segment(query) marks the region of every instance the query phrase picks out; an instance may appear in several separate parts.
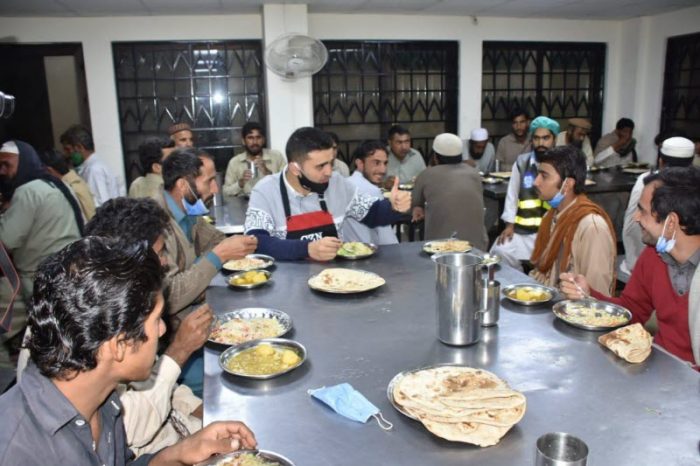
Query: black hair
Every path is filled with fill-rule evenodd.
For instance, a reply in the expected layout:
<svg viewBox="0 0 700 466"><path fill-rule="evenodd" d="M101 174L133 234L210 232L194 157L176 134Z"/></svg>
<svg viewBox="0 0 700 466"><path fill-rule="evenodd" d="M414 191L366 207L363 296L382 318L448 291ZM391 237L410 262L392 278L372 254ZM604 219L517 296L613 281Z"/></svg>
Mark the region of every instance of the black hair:
<svg viewBox="0 0 700 466"><path fill-rule="evenodd" d="M338 136L335 132L327 131L327 133L331 138L336 145L339 145L340 141Z"/></svg>
<svg viewBox="0 0 700 466"><path fill-rule="evenodd" d="M576 195L584 192L587 169L585 156L581 150L571 145L565 145L552 148L542 153L535 153L536 159L539 164L546 163L552 165L562 179L562 183L565 178L572 178L575 182L573 190Z"/></svg>
<svg viewBox="0 0 700 466"><path fill-rule="evenodd" d="M72 373L93 370L97 365L97 354L102 344L119 335L131 341L142 342L146 340L144 322L153 310L162 285L162 273L158 255L144 242L129 245L109 238L86 237L67 246L41 263L35 277L33 297L28 312L28 325L32 328L27 344L32 360L43 375L50 378L67 379Z"/></svg>
<svg viewBox="0 0 700 466"><path fill-rule="evenodd" d="M311 127L303 127L294 131L288 140L286 146L285 151L289 162L295 162L302 163L307 157L309 152L320 150L332 149L333 142L330 136L325 132L319 129Z"/></svg>
<svg viewBox="0 0 700 466"><path fill-rule="evenodd" d="M38 157L45 166L52 168L62 176L68 173L70 168L65 158L63 153L57 150L53 149L49 149L41 152L37 152Z"/></svg>
<svg viewBox="0 0 700 466"><path fill-rule="evenodd" d="M658 159L664 162L663 168L672 167L688 167L692 165L694 157L685 158L673 157L668 156L664 154L659 150L658 153Z"/></svg>
<svg viewBox="0 0 700 466"><path fill-rule="evenodd" d="M680 227L686 235L700 235L700 168L690 166L688 167L675 167L665 168L644 178L645 185L654 182L659 183L654 191L651 202L651 210L657 221L664 221L671 212L675 212L679 218Z"/></svg>
<svg viewBox="0 0 700 466"><path fill-rule="evenodd" d="M510 115L510 120L511 122L521 115L525 117L529 121L530 117L527 111L522 107L516 106L511 111L509 117Z"/></svg>
<svg viewBox="0 0 700 466"><path fill-rule="evenodd" d="M92 136L89 130L85 126L76 124L69 127L65 132L61 134L60 139L61 144L75 146L79 144L89 151L94 151L94 144Z"/></svg>
<svg viewBox="0 0 700 466"><path fill-rule="evenodd" d="M461 156L445 156L440 154L434 151L435 157L439 165L441 165L458 164L462 162L462 160Z"/></svg>
<svg viewBox="0 0 700 466"><path fill-rule="evenodd" d="M353 160L364 160L368 157L372 156L376 150L381 150L386 152L386 145L382 141L376 140L363 140L359 145L353 152Z"/></svg>
<svg viewBox="0 0 700 466"><path fill-rule="evenodd" d="M146 241L151 248L159 237L165 233L169 223L169 216L166 212L155 200L148 198L130 198L120 197L109 200L96 209L96 213L86 226L86 235L113 238L124 241L129 244Z"/></svg>
<svg viewBox="0 0 700 466"><path fill-rule="evenodd" d="M388 132L388 137L387 135L388 141L392 139L394 135L402 135L409 134L410 136L410 131L406 128L400 125L396 124L391 126Z"/></svg>
<svg viewBox="0 0 700 466"><path fill-rule="evenodd" d="M634 129L635 126L634 121L628 118L622 118L617 121L616 126L616 130L621 130L627 128Z"/></svg>
<svg viewBox="0 0 700 466"><path fill-rule="evenodd" d="M162 173L164 184L164 190L169 191L173 189L178 179L185 177L189 177L196 178L200 173L203 163L198 156L198 152L192 148L182 147L176 149L163 161L162 168Z"/></svg>
<svg viewBox="0 0 700 466"><path fill-rule="evenodd" d="M142 171L144 175L152 172L152 165L155 163L161 164L163 157L162 149L164 146L164 142L157 138L149 138L139 146L138 150L139 152L139 160L141 165Z"/></svg>
<svg viewBox="0 0 700 466"><path fill-rule="evenodd" d="M263 127L257 122L246 122L241 129L242 138L244 138L251 133L256 130L265 138L265 133Z"/></svg>

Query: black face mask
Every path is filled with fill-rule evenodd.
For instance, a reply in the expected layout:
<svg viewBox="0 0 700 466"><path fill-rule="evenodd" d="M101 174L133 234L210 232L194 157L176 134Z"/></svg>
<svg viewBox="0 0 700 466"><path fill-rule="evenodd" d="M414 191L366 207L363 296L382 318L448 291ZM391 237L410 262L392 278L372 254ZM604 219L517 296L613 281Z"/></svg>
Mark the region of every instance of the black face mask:
<svg viewBox="0 0 700 466"><path fill-rule="evenodd" d="M329 186L329 182L323 183L318 183L314 182L307 178L301 170L300 171L301 175L298 177L301 185L303 188L308 190L319 195L323 195Z"/></svg>

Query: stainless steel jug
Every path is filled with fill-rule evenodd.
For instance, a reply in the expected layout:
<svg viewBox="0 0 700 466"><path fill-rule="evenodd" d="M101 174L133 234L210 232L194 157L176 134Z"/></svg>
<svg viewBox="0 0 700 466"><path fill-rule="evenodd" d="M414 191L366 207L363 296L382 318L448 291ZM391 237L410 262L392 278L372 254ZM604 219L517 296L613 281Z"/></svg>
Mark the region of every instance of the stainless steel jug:
<svg viewBox="0 0 700 466"><path fill-rule="evenodd" d="M436 296L437 330L439 340L446 344L461 346L468 345L478 342L481 336L481 322L484 311L483 286L483 276L484 268L481 257L466 253L442 253L434 255L432 259L436 264Z"/></svg>

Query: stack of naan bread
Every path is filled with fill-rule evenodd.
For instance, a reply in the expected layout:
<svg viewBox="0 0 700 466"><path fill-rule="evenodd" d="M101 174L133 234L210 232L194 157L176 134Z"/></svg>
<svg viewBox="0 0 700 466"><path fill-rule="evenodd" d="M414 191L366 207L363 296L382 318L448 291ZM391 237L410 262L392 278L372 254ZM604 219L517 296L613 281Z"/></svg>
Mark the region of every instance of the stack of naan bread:
<svg viewBox="0 0 700 466"><path fill-rule="evenodd" d="M405 375L395 385L393 391L393 400L411 416L419 420L434 434L447 440L465 442L485 447L497 444L510 428L522 419L526 409L526 400L523 394L509 388L505 382L492 373L483 370L459 366L441 366L434 368L416 371Z"/></svg>
<svg viewBox="0 0 700 466"><path fill-rule="evenodd" d="M340 268L330 268L324 270L319 274L310 278L308 284L313 288L331 292L357 292L369 290L376 288L385 284L385 280L376 274L359 270Z"/></svg>
<svg viewBox="0 0 700 466"><path fill-rule="evenodd" d="M640 363L647 359L651 353L652 347L652 337L639 322L615 330L599 337L599 343L608 348L618 356L631 363Z"/></svg>

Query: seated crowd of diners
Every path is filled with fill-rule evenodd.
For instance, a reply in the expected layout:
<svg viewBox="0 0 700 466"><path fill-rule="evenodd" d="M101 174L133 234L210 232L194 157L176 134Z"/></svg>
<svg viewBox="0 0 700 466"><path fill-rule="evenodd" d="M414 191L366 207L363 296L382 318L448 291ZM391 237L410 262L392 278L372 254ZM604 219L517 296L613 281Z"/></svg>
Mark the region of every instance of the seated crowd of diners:
<svg viewBox="0 0 700 466"><path fill-rule="evenodd" d="M629 277L620 294L616 295L618 244L614 218L585 194L590 167L613 168L638 159L632 119L623 118L593 146L589 138L591 123L584 118L570 118L566 131L553 119L516 109L512 114L512 131L494 147L485 128L475 128L466 141L452 133L435 134L429 158L412 147L410 130L392 125L385 141L367 139L358 144L347 164L338 156L339 136L311 127L298 128L288 139L284 153L266 147L264 127L251 121L241 129L243 151L230 159L220 188L212 155L196 147L192 128L182 123L171 126L169 142L149 138L138 149L143 174L126 189L111 173L86 128L72 125L61 137L62 150L39 151L19 140L0 141L0 237L20 279L20 290L0 289L1 310L13 307L12 327L2 337L2 363L17 366L17 384L0 398L5 428L0 429L0 464L54 464L57 458L70 463L111 464L195 464L214 454L257 445L252 433L242 422L218 422L202 427L202 349L215 316L205 301L205 291L226 261L257 252L282 260L333 260L343 242L355 241L386 245L399 242L391 225L407 221L422 222L426 240L455 236L501 257L503 265L522 270L525 264L533 280L558 288L570 299L595 298L620 304L632 312L634 322L646 323L655 313L657 324L655 341L661 348L696 367L700 361L700 280L696 271L700 256L700 168L696 168L698 145L679 134L658 136L654 168L640 175L631 193L623 227L624 260L619 267ZM248 197L243 234L226 237L207 218L213 198L221 190L224 197ZM503 229L490 246L484 212L483 177L503 169L509 183L501 217Z"/></svg>

